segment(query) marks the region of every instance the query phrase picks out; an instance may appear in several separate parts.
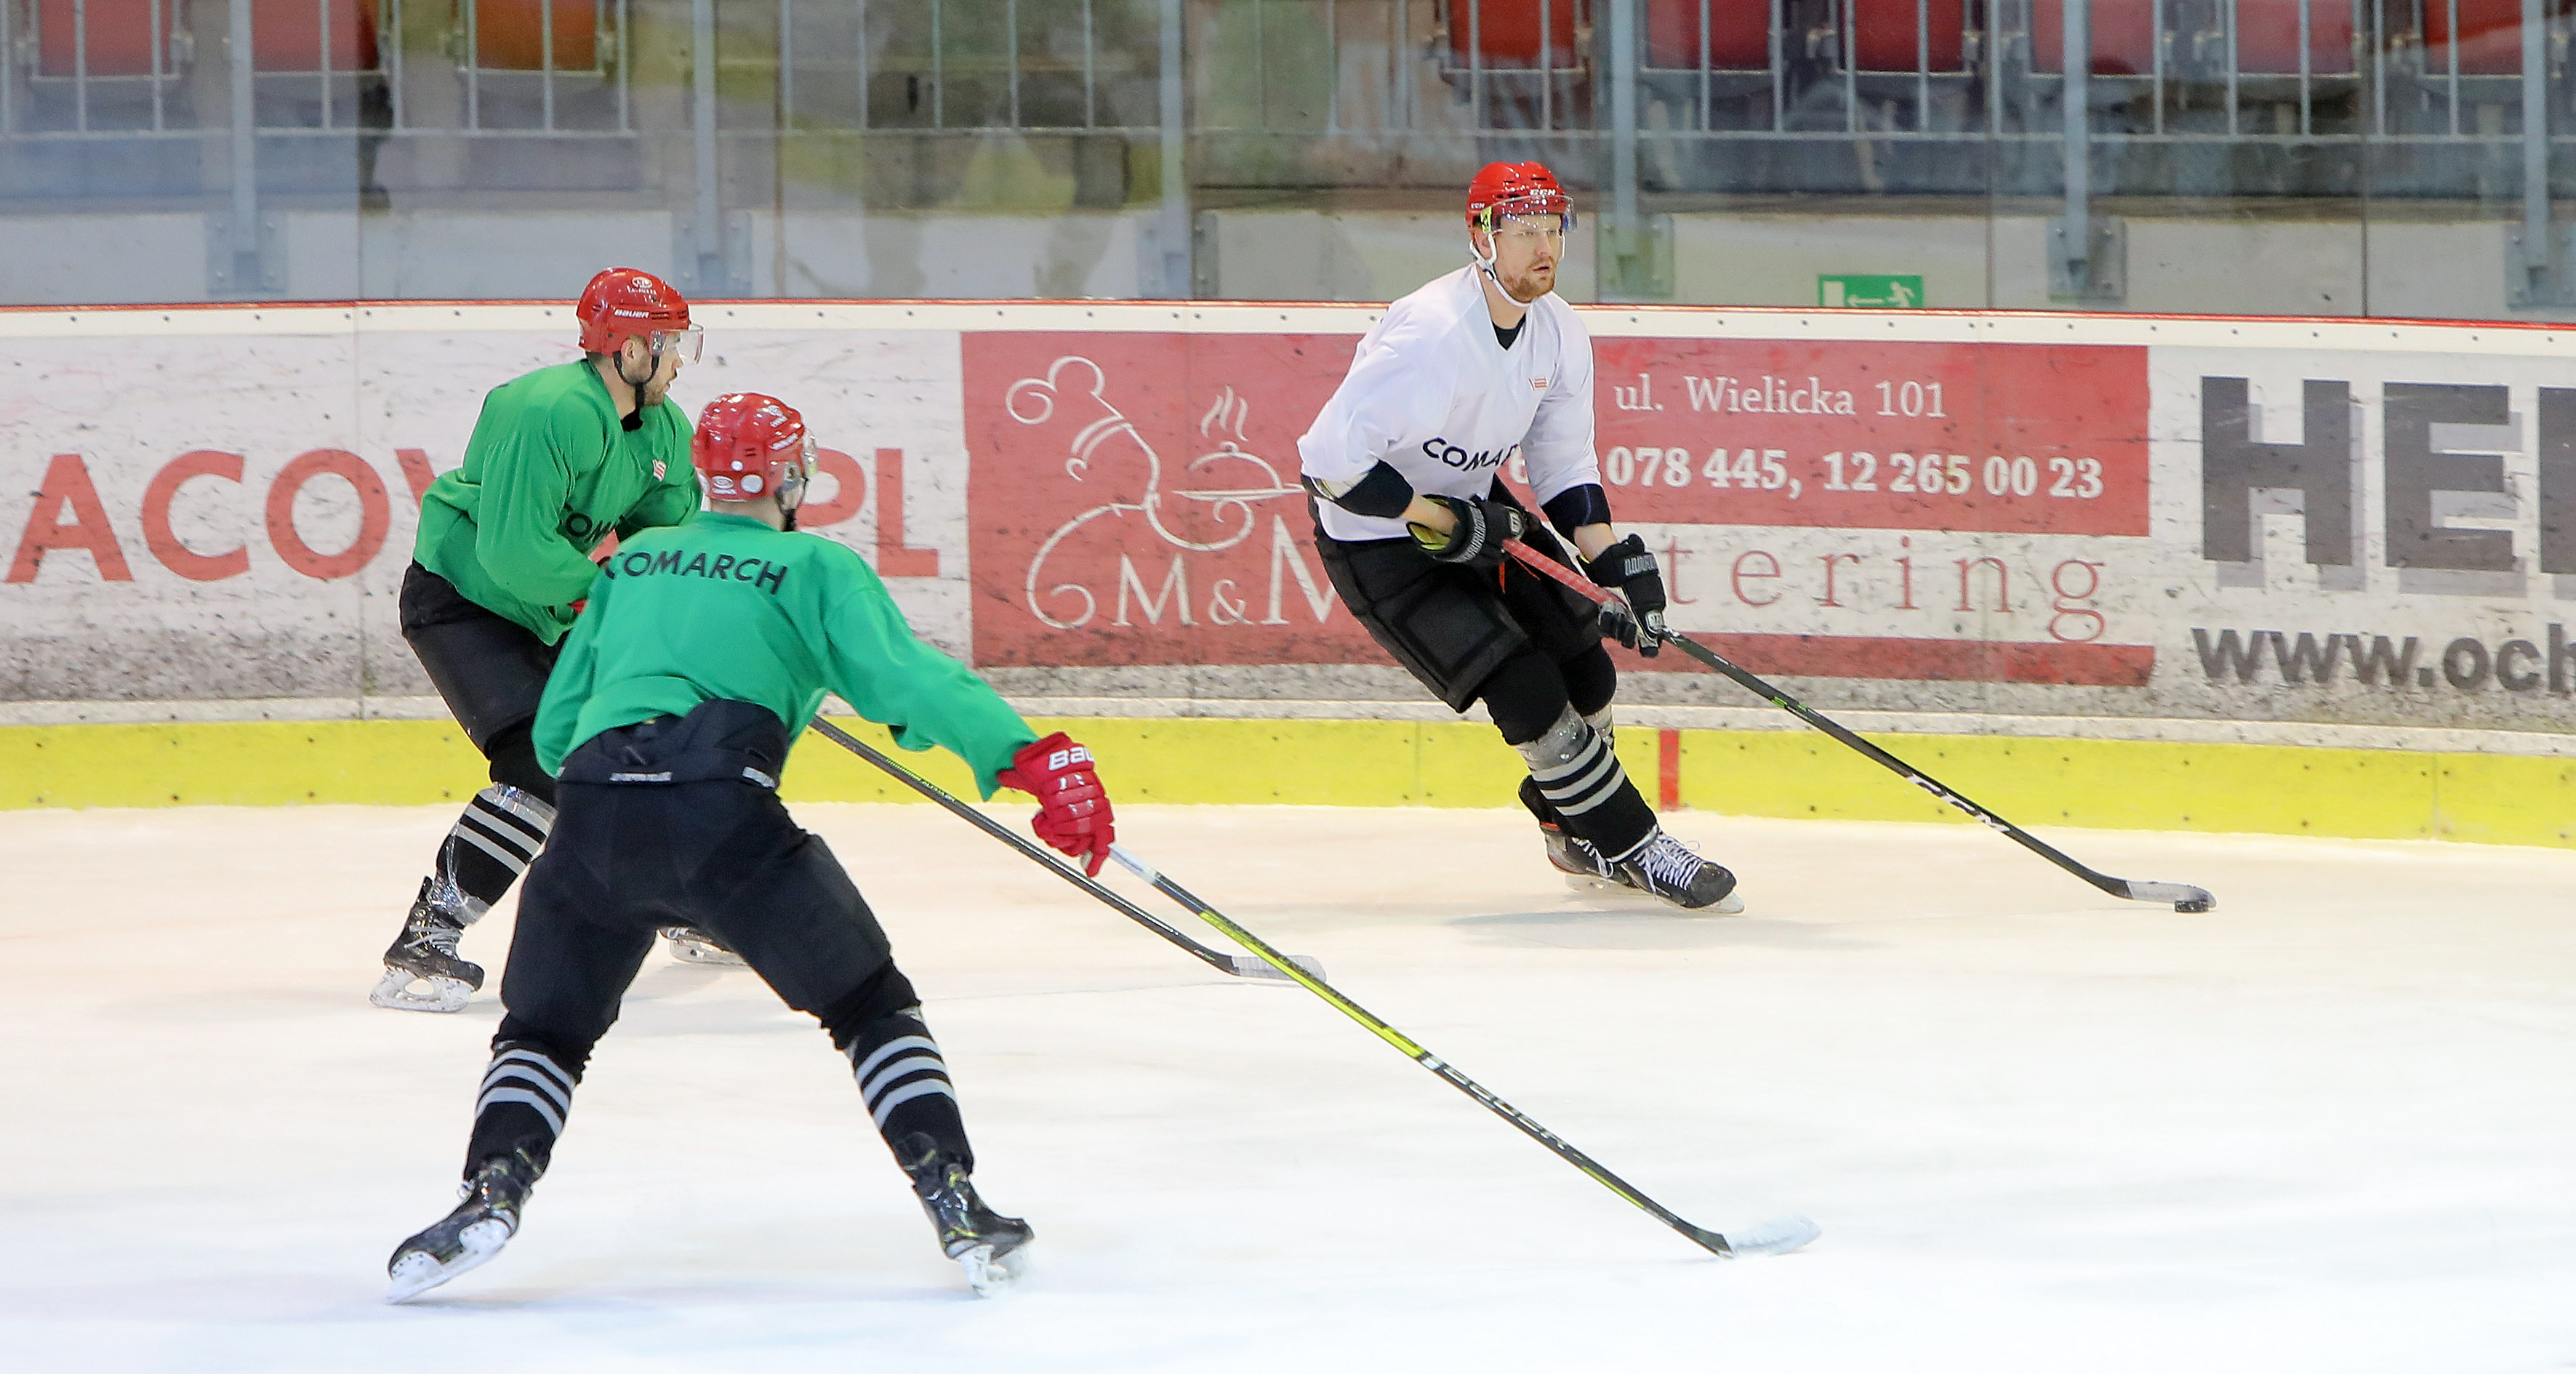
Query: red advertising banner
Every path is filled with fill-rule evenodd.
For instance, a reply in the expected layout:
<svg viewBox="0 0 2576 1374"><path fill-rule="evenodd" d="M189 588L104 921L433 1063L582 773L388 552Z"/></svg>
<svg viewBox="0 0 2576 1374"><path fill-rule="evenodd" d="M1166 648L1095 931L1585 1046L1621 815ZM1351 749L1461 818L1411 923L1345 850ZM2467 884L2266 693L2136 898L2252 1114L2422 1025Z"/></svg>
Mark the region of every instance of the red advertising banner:
<svg viewBox="0 0 2576 1374"><path fill-rule="evenodd" d="M1347 371L1355 336L999 333L970 333L962 339L975 661L980 666L1218 665L1376 662L1381 656L1335 595L1315 553L1295 443Z"/></svg>
<svg viewBox="0 0 2576 1374"><path fill-rule="evenodd" d="M1001 667L1382 662L1382 655L1339 604L1312 549L1294 442L1343 377L1354 341L1349 335L974 333L962 338L976 663ZM2133 347L1643 339L1596 340L1600 465L1622 522L1663 525L2143 536L2148 529L2147 351ZM2151 669L2153 650L2121 645L1927 640L1889 633L1768 635L1751 623L1731 628L1812 672L1905 678L2138 684ZM1832 551L1826 566L1857 577L1858 555ZM1787 553L1748 556L1779 574ZM1685 553L1676 545L1668 577L1681 578Z"/></svg>
<svg viewBox="0 0 2576 1374"><path fill-rule="evenodd" d="M1664 523L2126 535L2148 534L2147 350L2142 347L1699 339L1609 338L1595 340L1598 445L1611 506L1626 520Z"/></svg>

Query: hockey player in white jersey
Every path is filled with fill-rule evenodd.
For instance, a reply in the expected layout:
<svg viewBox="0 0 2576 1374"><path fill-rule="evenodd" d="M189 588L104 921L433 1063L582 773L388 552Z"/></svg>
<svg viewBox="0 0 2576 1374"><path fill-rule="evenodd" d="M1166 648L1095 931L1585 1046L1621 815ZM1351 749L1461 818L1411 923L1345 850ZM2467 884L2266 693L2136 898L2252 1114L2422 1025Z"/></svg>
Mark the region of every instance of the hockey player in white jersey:
<svg viewBox="0 0 2576 1374"><path fill-rule="evenodd" d="M1639 537L1615 532L1594 449L1593 360L1587 330L1554 291L1565 235L1575 220L1569 197L1541 163L1489 163L1471 183L1466 210L1472 263L1398 300L1360 344L1349 374L1299 442L1305 484L1316 498L1316 547L1341 598L1377 642L1454 711L1479 700L1529 768L1519 796L1539 822L1548 858L1576 886L1624 885L1690 910L1742 911L1734 876L1665 833L1610 747L1616 671L1601 643L1605 634L1652 655L1667 599L1657 564ZM1614 615L1508 559L1502 545L1515 537L1625 596L1628 611ZM1500 472L1517 454L1548 521L1580 551L1579 564L1507 490Z"/></svg>

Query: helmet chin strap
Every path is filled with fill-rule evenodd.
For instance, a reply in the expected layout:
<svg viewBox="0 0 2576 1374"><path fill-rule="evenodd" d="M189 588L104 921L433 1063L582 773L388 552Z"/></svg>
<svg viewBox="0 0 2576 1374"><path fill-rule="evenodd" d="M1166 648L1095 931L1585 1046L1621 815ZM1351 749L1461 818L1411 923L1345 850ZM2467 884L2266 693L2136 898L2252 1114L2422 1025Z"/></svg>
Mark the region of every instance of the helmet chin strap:
<svg viewBox="0 0 2576 1374"><path fill-rule="evenodd" d="M1497 268L1498 254L1490 251L1478 251L1471 237L1471 259L1476 267L1506 298L1523 307L1529 306L1548 292L1542 291L1536 296L1526 299L1521 298L1500 278ZM1494 230L1489 227L1483 227L1489 245L1494 241Z"/></svg>
<svg viewBox="0 0 2576 1374"><path fill-rule="evenodd" d="M621 342L615 358L619 379L635 391L635 408L621 419L621 427L630 433L640 429L643 422L645 389L658 373L665 347L657 333L649 345L647 377L641 383L627 376Z"/></svg>

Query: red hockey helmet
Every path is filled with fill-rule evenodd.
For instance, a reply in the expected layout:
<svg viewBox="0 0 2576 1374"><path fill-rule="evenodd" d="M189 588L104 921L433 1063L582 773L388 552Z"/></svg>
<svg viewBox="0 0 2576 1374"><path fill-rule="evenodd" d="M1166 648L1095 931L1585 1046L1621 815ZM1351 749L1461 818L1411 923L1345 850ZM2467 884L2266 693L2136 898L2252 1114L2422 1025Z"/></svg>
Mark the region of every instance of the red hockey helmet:
<svg viewBox="0 0 2576 1374"><path fill-rule="evenodd" d="M619 267L600 271L589 282L575 307L580 329L579 346L587 353L615 352L622 339L630 337L675 348L684 362L696 363L702 334L691 322L687 303L678 291L654 275L637 269Z"/></svg>
<svg viewBox="0 0 2576 1374"><path fill-rule="evenodd" d="M1481 169L1470 184L1465 214L1470 228L1491 232L1503 216L1552 214L1562 216L1562 226L1570 232L1576 222L1570 198L1544 164L1533 161L1520 163L1492 162Z"/></svg>
<svg viewBox="0 0 2576 1374"><path fill-rule="evenodd" d="M733 501L775 494L784 510L795 510L814 465L816 445L799 412L775 398L755 393L730 393L711 401L702 412L692 439L693 464L715 499Z"/></svg>

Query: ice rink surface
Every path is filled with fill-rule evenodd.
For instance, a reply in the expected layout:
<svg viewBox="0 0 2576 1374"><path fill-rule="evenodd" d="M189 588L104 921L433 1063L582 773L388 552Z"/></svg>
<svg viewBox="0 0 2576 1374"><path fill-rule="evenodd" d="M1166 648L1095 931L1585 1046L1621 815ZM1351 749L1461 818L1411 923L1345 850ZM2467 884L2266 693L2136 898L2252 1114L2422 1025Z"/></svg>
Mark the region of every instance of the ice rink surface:
<svg viewBox="0 0 2576 1374"><path fill-rule="evenodd" d="M747 975L650 959L595 1060L520 1237L494 1262L404 1308L380 1302L387 1253L451 1206L471 1102L499 1012L491 985L456 1017L379 1011L364 996L448 810L351 808L0 813L0 1366L12 1371L1169 1370L2541 1371L2576 1366L2576 854L2451 845L2057 831L2051 837L2106 872L2207 885L2221 907L2193 917L2107 899L1978 828L1672 817L1674 830L1742 873L1749 914L1705 919L1564 892L1519 813L1134 807L1120 816L1128 845L1287 950L1318 956L1343 990L1686 1217L1720 1229L1803 1210L1825 1228L1806 1253L1729 1263L1705 1256L1296 987L1228 981L932 807L806 806L889 928L957 1077L990 1199L1038 1228L1035 1273L1015 1295L978 1302L944 1259L823 1035ZM506 911L464 941L499 981Z"/></svg>

